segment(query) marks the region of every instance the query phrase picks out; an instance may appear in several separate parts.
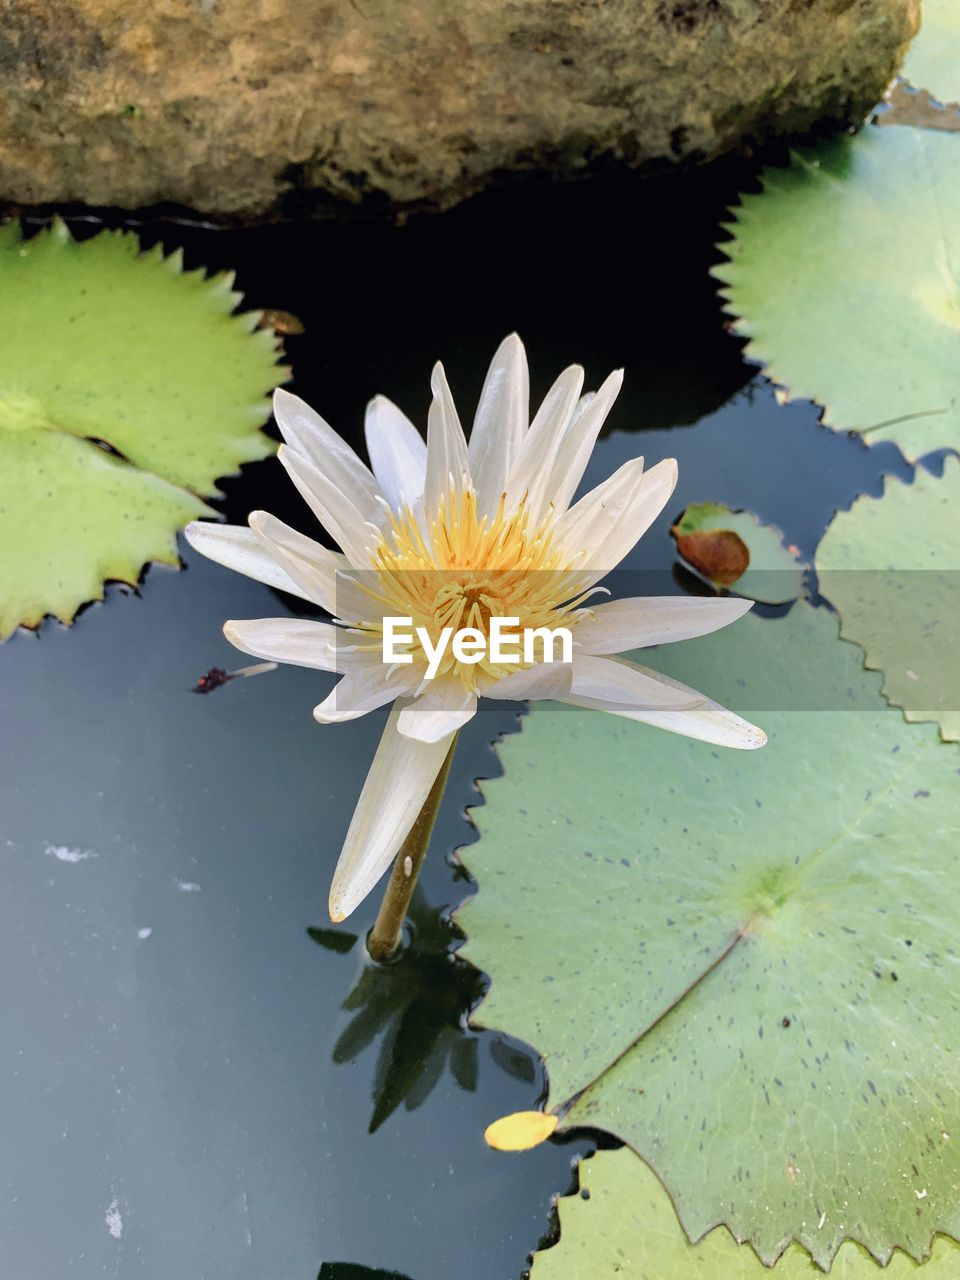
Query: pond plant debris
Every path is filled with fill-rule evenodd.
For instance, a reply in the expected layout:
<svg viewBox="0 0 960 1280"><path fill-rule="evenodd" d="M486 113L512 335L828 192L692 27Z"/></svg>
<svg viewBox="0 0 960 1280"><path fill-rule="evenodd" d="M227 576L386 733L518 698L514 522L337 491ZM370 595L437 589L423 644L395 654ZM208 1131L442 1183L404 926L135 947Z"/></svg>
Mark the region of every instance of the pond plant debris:
<svg viewBox="0 0 960 1280"><path fill-rule="evenodd" d="M229 672L222 668L212 667L204 674L199 677L192 688L193 692L200 694L208 694L237 678L246 678L275 671L279 665L275 662L264 662L240 668Z"/></svg>
<svg viewBox="0 0 960 1280"><path fill-rule="evenodd" d="M797 598L802 592L804 568L797 546L785 546L781 532L773 526L762 522L752 512L731 509L720 502L690 503L670 531L682 559L701 579L717 590L728 590L749 599L766 604L783 604Z"/></svg>

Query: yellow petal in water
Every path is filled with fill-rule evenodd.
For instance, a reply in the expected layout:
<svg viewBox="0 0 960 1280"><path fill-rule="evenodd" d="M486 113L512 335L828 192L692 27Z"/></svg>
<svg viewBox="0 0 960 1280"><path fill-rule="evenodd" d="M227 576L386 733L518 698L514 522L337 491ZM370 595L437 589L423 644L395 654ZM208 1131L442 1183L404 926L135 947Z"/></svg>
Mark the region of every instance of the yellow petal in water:
<svg viewBox="0 0 960 1280"><path fill-rule="evenodd" d="M521 1111L504 1117L490 1124L485 1131L484 1136L488 1145L496 1150L507 1151L523 1151L538 1146L553 1134L558 1124L558 1117L554 1114L537 1111Z"/></svg>

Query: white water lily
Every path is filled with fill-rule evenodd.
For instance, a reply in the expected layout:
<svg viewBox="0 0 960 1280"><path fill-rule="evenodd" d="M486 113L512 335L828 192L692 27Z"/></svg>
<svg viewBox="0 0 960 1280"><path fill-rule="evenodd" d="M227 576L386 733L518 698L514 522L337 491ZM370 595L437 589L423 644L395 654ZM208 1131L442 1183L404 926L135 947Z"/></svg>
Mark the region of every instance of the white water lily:
<svg viewBox="0 0 960 1280"><path fill-rule="evenodd" d="M260 658L335 672L342 678L313 714L323 724L342 721L394 704L347 834L331 887L330 916L336 922L348 916L380 880L406 839L444 763L455 734L476 713L478 697L554 700L608 712L716 744L742 749L763 746L763 732L694 690L614 654L706 634L738 619L751 605L746 600L673 597L624 599L588 606L586 596L623 559L663 509L677 482L677 463L666 459L647 472L637 457L571 506L601 428L621 385L622 371L612 373L594 395L581 396L584 372L576 365L561 373L530 422L526 355L519 338L512 334L496 350L467 442L440 363L433 370L426 442L403 412L382 396L370 401L364 424L370 467L303 400L278 389L273 408L284 442L278 455L296 487L341 550L335 553L260 510L249 515L249 528L192 523L185 532L192 546L219 563L323 607L334 622L279 618L226 622L224 634L238 649ZM487 628L492 616L519 618L521 627L568 627L574 640L573 662L502 666L486 659L468 666L447 653L434 680L425 680L427 657L416 640L405 666L383 661L383 618L408 617L435 636L443 626Z"/></svg>

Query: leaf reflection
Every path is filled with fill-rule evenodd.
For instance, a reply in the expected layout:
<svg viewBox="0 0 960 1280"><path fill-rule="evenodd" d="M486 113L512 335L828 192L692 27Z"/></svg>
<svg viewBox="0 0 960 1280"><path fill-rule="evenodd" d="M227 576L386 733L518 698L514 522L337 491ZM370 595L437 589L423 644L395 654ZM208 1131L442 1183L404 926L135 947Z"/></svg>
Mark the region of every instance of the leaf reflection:
<svg viewBox="0 0 960 1280"><path fill-rule="evenodd" d="M371 1268L358 1264L338 1262L322 1263L317 1280L409 1280L399 1272Z"/></svg>
<svg viewBox="0 0 960 1280"><path fill-rule="evenodd" d="M418 888L411 907L410 943L396 960L381 966L368 961L342 1007L353 1015L334 1046L332 1055L334 1063L350 1062L376 1041L378 1047L372 1088L373 1108L368 1131L375 1132L402 1104L411 1112L424 1103L448 1067L459 1088L473 1092L477 1085L477 1038L465 1028L466 1015L482 994L482 975L452 955L453 930L427 902Z"/></svg>
<svg viewBox="0 0 960 1280"><path fill-rule="evenodd" d="M475 1093L478 1083L480 1034L467 1028L466 1019L485 988L483 975L454 955L455 931L441 913L429 905L418 887L411 908L410 943L396 960L382 966L368 960L341 1008L353 1015L334 1045L332 1057L336 1064L351 1062L375 1043L377 1051L372 1087L373 1108L368 1131L375 1132L402 1104L409 1112L421 1107L448 1069L458 1088ZM498 1036L489 1036L489 1050L495 1064L515 1078L531 1083L535 1076L534 1059ZM309 937L327 950L343 953L353 947L357 936L333 930L310 928Z"/></svg>

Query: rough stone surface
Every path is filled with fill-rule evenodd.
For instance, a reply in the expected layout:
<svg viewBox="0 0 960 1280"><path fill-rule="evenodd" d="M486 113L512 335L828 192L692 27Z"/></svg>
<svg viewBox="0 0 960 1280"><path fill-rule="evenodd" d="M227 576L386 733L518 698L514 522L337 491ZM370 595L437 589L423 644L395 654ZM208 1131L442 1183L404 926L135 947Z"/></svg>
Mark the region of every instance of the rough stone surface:
<svg viewBox="0 0 960 1280"><path fill-rule="evenodd" d="M167 200L220 213L263 213L295 185L354 199L377 192L398 205L453 202L504 170L530 169L564 173L607 159L631 165L703 159L737 146L808 128L820 120L858 121L879 97L918 21L918 0L150 0L0 0L0 199L21 203L77 201L134 207Z"/></svg>

